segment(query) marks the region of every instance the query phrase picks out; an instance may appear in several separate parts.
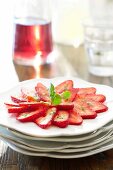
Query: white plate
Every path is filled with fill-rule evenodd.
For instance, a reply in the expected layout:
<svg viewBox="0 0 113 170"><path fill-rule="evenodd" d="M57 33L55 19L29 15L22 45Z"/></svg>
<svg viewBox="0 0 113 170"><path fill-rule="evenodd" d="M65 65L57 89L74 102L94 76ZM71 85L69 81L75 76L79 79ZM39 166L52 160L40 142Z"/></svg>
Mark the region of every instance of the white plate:
<svg viewBox="0 0 113 170"><path fill-rule="evenodd" d="M46 141L61 142L73 142L86 141L87 139L87 142L90 138L92 141L92 137L94 140L95 136L96 138L100 138L101 135L102 137L106 135L108 132L113 130L113 121L110 122L104 126L99 129L94 131L90 133L87 133L87 135L85 134L81 135L69 136L51 137L37 137L26 135L20 132L13 129L8 128L9 134L11 131L11 133L20 138L31 140Z"/></svg>
<svg viewBox="0 0 113 170"><path fill-rule="evenodd" d="M100 128L106 124L110 121L113 120L113 98L112 100L113 92L113 88L103 85L93 84L77 78L69 77L57 77L59 78L49 79L37 79L29 80L22 82L21 82L15 87L11 89L5 93L1 94L0 103L1 106L0 111L0 124L16 130L18 130L18 131L31 136L42 137L49 137L62 136L66 136L79 135L89 133L94 131ZM10 99L10 95L14 95L20 93L20 89L23 87L29 88L30 89L34 88L37 83L37 82L41 82L48 87L52 82L55 86L56 85L68 79L70 79L74 81L74 86L77 87L90 87L92 86L96 88L98 93L104 94L106 97L107 98L106 103L109 109L108 110L108 111L98 114L98 115L95 119L89 120L84 120L82 124L83 125L75 126L69 125L68 127L63 129L55 127L50 127L50 128L45 130L40 128L34 123L22 123L18 121L14 118L10 117L10 116L7 112L6 108L4 106L4 102L8 102Z"/></svg>
<svg viewBox="0 0 113 170"><path fill-rule="evenodd" d="M107 139L111 138L112 134L113 134L113 130L112 129L105 132L103 132L95 137L94 137L91 139L83 141L75 142L73 142L71 141L67 143L64 139L64 142L45 141L31 140L21 138L16 136L9 131L5 128L1 127L0 130L0 137L5 138L3 139L9 140L20 145L25 145L29 147L30 148L34 148L38 150L54 151L61 150L69 148L69 149L71 148L75 149L74 148L78 151L78 150L82 150L84 148L86 150L87 150L89 146L89 150L90 149L93 147L95 147L99 144L100 145L103 143L101 142L106 142Z"/></svg>
<svg viewBox="0 0 113 170"><path fill-rule="evenodd" d="M79 152L69 153L65 153L49 152L40 152L36 151L36 152L30 150L30 151L26 149L23 149L15 145L14 144L3 139L2 139L9 147L18 152L26 155L35 156L45 157L60 158L70 159L73 158L78 158L90 156L101 152L106 151L113 148L113 141L108 142L102 146L98 147L100 148L92 149L87 151Z"/></svg>
<svg viewBox="0 0 113 170"><path fill-rule="evenodd" d="M88 151L93 149L102 147L103 145L109 142L113 141L113 135L109 137L105 140L101 142L100 142L97 144L90 146L86 147L82 147L78 148L75 146L73 147L72 145L71 148L65 148L64 146L64 149L56 149L52 148L54 149L50 149L46 148L48 149L42 149L44 148L41 149L32 147L31 145L31 147L25 144L22 144L16 141L10 140L11 139L6 139L1 137L2 141L3 139L6 140L8 142L9 142L22 149L28 149L26 150L37 152L37 151L40 152L51 152L64 153L68 153L79 152Z"/></svg>
<svg viewBox="0 0 113 170"><path fill-rule="evenodd" d="M51 150L49 149L53 150L58 149L73 148L78 148L92 146L102 142L103 141L104 141L110 137L113 133L113 130L108 130L110 131L103 132L96 136L90 139L86 140L73 142L70 140L71 141L67 143L65 140L61 142L53 141L45 141L41 140L43 141L36 140L22 139L18 137L14 136L10 136L12 135L10 134L9 138L12 138L12 140L17 141L18 141L23 144L27 145L31 147L34 147L40 149L46 149Z"/></svg>

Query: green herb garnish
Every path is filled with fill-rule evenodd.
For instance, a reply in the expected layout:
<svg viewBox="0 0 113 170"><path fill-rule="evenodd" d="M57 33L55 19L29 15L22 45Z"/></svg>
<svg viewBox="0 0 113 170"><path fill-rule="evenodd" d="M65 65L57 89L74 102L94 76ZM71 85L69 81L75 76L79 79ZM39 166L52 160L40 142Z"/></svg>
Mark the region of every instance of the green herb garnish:
<svg viewBox="0 0 113 170"><path fill-rule="evenodd" d="M57 105L61 103L61 96L58 94L56 94L55 89L53 84L51 84L50 88L50 92L51 102L53 105Z"/></svg>
<svg viewBox="0 0 113 170"><path fill-rule="evenodd" d="M71 94L70 91L64 91L62 94L62 98L66 100L70 98Z"/></svg>
<svg viewBox="0 0 113 170"><path fill-rule="evenodd" d="M52 99L52 104L57 105L61 103L61 99L62 100L60 95L59 94L55 94L53 101Z"/></svg>
<svg viewBox="0 0 113 170"><path fill-rule="evenodd" d="M55 88L53 84L51 82L50 88L50 92L51 104L56 105L60 104L62 101L62 99L66 100L69 99L69 98L71 94L70 92L66 90L67 91L64 91L61 95L56 93L55 90Z"/></svg>
<svg viewBox="0 0 113 170"><path fill-rule="evenodd" d="M55 89L53 84L51 83L50 89L50 93L51 101L53 101L55 96Z"/></svg>

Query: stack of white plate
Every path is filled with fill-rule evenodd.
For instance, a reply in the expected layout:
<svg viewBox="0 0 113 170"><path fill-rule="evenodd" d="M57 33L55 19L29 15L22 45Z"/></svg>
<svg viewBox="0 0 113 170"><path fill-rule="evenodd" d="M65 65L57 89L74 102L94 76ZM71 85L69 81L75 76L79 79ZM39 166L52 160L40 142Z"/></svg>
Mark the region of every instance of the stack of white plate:
<svg viewBox="0 0 113 170"><path fill-rule="evenodd" d="M109 149L113 148L113 106L113 101L110 96L113 96L113 90L111 87L89 83L77 78L69 78L76 82L77 87L85 87L92 86L97 88L98 92L106 96L106 104L108 107L108 111L99 114L95 119L85 120L83 121L82 125L75 126L70 125L66 128L51 127L48 129L42 129L34 123L22 123L18 121L13 117L9 116L5 108L3 103L8 100L10 95L12 95L15 91L19 91L19 88L22 86L28 85L33 83L33 86L37 80L34 80L21 83L17 86L5 93L1 94L0 103L1 106L0 111L0 138L9 145L12 149L16 151L27 155L60 158L77 158L89 156ZM52 80L49 80L54 82L58 80L59 81L67 80L60 78ZM47 85L47 80L43 78L43 82L45 81Z"/></svg>
<svg viewBox="0 0 113 170"><path fill-rule="evenodd" d="M18 131L14 130L1 126L0 129L0 138L9 145L12 149L16 151L27 155L38 156L42 156L58 158L77 158L89 156L106 150L113 148L113 121L110 122L110 123L103 127L97 130L87 134L71 136L67 136L49 137L42 137L27 135Z"/></svg>

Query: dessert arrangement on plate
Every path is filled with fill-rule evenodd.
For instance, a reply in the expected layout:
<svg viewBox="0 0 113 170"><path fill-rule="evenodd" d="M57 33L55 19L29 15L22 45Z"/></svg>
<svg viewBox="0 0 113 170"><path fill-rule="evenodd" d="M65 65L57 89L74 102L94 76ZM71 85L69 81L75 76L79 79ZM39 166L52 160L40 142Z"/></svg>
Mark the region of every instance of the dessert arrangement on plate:
<svg viewBox="0 0 113 170"><path fill-rule="evenodd" d="M1 103L0 114L0 124L1 128L0 135L1 139L4 141L13 149L24 154L32 155L37 156L43 156L63 158L75 158L87 156L112 148L113 145L112 142L113 135L112 134L113 124L112 126L113 117L112 113L113 109L112 105L113 101L112 102L113 89L108 86L90 83L78 78L70 77L71 78L61 77L51 79L34 79L21 82L16 86L5 93L1 94L0 105Z"/></svg>

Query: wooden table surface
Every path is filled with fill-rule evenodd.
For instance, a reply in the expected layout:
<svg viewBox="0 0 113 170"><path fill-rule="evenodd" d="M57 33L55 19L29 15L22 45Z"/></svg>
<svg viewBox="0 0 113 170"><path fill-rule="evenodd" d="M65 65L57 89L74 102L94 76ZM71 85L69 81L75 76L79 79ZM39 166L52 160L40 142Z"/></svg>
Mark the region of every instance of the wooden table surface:
<svg viewBox="0 0 113 170"><path fill-rule="evenodd" d="M5 143L1 141L0 144L0 170L112 170L113 168L113 149L100 153L90 156L82 158L70 159L64 159L40 157L28 156L17 152L8 147ZM110 86L113 87L113 77L97 77L92 75L88 73L87 57L86 57L84 49L82 45L80 47L76 48L72 46L70 46L57 44L56 43L55 48L56 53L55 54L56 58L54 62L55 63L38 66L38 63L35 63L35 67L33 66L25 66L14 63L15 71L19 77L19 81L27 80L28 79L44 77L49 78L60 76L76 76L88 81L95 83L105 84Z"/></svg>

